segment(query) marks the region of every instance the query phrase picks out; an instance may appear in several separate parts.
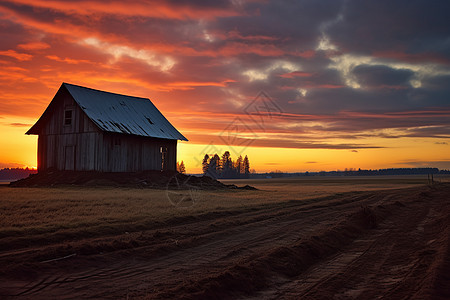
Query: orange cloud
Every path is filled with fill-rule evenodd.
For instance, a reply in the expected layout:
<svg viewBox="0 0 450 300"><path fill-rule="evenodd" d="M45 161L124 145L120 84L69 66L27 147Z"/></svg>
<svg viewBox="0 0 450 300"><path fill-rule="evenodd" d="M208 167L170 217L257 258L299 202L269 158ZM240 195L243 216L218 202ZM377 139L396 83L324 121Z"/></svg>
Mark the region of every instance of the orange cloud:
<svg viewBox="0 0 450 300"><path fill-rule="evenodd" d="M0 79L5 82L21 82L19 81L26 82L35 82L39 80L35 77L34 77L27 75L22 72L21 68L13 67L8 67L0 69Z"/></svg>
<svg viewBox="0 0 450 300"><path fill-rule="evenodd" d="M0 11L3 15L0 14L0 19L9 19L21 24L29 28L37 29L46 32L46 33L59 34L70 36L74 39L74 36L87 36L93 33L91 28L91 30L84 29L79 26L76 26L63 21L64 20L57 20L51 23L37 20L26 15L5 7L0 6Z"/></svg>
<svg viewBox="0 0 450 300"><path fill-rule="evenodd" d="M63 59L55 55L47 55L46 57L49 59L54 60L60 62L64 62L70 64L88 63L92 63L90 61L86 60L78 60L69 58L65 58Z"/></svg>
<svg viewBox="0 0 450 300"><path fill-rule="evenodd" d="M217 17L227 17L241 15L244 13L238 11L238 7L233 6L225 7L218 7L205 5L201 6L197 6L186 4L172 4L161 1L148 1L144 2L138 1L109 1L106 3L103 1L86 1L84 0L76 1L38 0L12 0L8 2L59 11L71 14L89 15L102 14L149 17L161 19L195 19L199 18L208 19L213 19Z"/></svg>
<svg viewBox="0 0 450 300"><path fill-rule="evenodd" d="M28 127L32 126L32 124L26 123L11 123L8 125L15 127Z"/></svg>
<svg viewBox="0 0 450 300"><path fill-rule="evenodd" d="M7 50L5 51L0 51L0 55L5 56L12 57L20 61L25 61L30 60L34 57L32 55L23 53L19 53L13 50Z"/></svg>
<svg viewBox="0 0 450 300"><path fill-rule="evenodd" d="M46 43L42 42L28 42L30 43L20 44L17 47L21 49L28 50L41 50L45 49L50 48L50 45Z"/></svg>

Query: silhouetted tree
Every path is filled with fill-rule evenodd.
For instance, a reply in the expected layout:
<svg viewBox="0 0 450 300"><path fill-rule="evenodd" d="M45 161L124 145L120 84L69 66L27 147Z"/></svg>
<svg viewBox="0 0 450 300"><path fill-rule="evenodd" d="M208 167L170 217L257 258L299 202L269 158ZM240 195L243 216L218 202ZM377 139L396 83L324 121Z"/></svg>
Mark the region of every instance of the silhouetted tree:
<svg viewBox="0 0 450 300"><path fill-rule="evenodd" d="M213 158L211 159L215 161L214 173L217 175L215 176L219 176L220 175L222 171L222 167L220 158L218 154L214 154Z"/></svg>
<svg viewBox="0 0 450 300"><path fill-rule="evenodd" d="M239 156L236 161L233 161L229 151L225 151L221 158L217 153L212 156L205 154L202 163L202 168L203 174L215 178L249 178L250 169L247 155L243 160L242 156Z"/></svg>
<svg viewBox="0 0 450 300"><path fill-rule="evenodd" d="M246 155L243 161L243 165L245 177L248 177L250 172L250 166L248 156Z"/></svg>
<svg viewBox="0 0 450 300"><path fill-rule="evenodd" d="M218 155L216 153L214 156L209 159L208 167L204 173L204 174L209 176L213 178L218 178L220 174L220 159Z"/></svg>
<svg viewBox="0 0 450 300"><path fill-rule="evenodd" d="M5 168L0 170L0 180L11 180L11 181L27 177L31 174L36 174L38 170L34 169L31 169L27 167L28 168L22 169L24 168Z"/></svg>
<svg viewBox="0 0 450 300"><path fill-rule="evenodd" d="M177 161L177 171L182 174L186 174L186 171L185 166L183 161L181 161L180 165Z"/></svg>
<svg viewBox="0 0 450 300"><path fill-rule="evenodd" d="M244 174L243 161L243 159L241 155L240 155L236 161L235 166L235 172L238 176L238 177L242 174Z"/></svg>
<svg viewBox="0 0 450 300"><path fill-rule="evenodd" d="M222 156L222 173L221 171L222 178L229 178L233 177L233 165L229 151L225 151L225 152Z"/></svg>
<svg viewBox="0 0 450 300"><path fill-rule="evenodd" d="M209 164L209 159L210 159L208 154L205 154L204 158L202 162L202 168L203 174L206 174L208 172Z"/></svg>

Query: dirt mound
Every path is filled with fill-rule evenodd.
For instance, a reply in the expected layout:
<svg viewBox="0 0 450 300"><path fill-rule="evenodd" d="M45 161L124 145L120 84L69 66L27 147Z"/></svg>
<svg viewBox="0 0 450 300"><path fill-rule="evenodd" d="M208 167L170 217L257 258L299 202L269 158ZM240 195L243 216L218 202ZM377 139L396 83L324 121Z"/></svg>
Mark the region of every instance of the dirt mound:
<svg viewBox="0 0 450 300"><path fill-rule="evenodd" d="M200 177L184 175L174 171L155 171L106 173L93 171L63 171L49 170L30 175L29 177L10 183L10 187L47 187L71 185L80 186L102 186L125 187L139 188L176 189L202 189L206 190L229 189L241 189L251 190L256 189L250 186L238 187L235 185L227 185L220 182L207 176Z"/></svg>

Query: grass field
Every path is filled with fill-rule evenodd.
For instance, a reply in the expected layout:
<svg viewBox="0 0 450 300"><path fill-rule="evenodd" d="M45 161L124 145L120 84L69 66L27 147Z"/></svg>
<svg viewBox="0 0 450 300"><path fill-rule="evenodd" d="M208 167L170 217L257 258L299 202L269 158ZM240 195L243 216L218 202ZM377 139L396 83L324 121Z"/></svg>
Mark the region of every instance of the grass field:
<svg viewBox="0 0 450 300"><path fill-rule="evenodd" d="M248 185L256 187L259 191L247 191L243 190L229 191L193 191L193 196L187 191L172 191L149 189L136 189L101 187L15 188L1 187L0 200L0 237L4 231L15 231L19 233L27 230L40 231L53 231L60 229L97 226L101 224L109 226L126 223L138 224L149 220L160 221L175 217L196 215L214 211L222 211L255 205L296 200L303 200L353 191L368 191L382 189L402 188L426 184L428 179L424 176L380 176L378 177L305 177L270 179L254 179L222 180L225 184ZM441 181L450 181L450 176L446 177L435 178ZM178 202L183 198L185 199L183 203Z"/></svg>
<svg viewBox="0 0 450 300"><path fill-rule="evenodd" d="M260 298L276 299L271 288L281 293L296 291L295 298L310 287L290 286L292 279L285 279L285 272L299 276L310 263L324 264L320 268L334 273L340 261L326 262L325 258L366 233L367 228L360 224L360 217L382 224L387 224L381 232L374 233L374 240L363 238L368 247L374 251L374 256L365 258L369 266L384 249L382 245L392 243L391 247L411 247L419 252L403 253L401 257L421 257L423 249L431 247L436 255L431 273L440 274L440 267L445 266L448 237L441 237L448 229L448 185L427 186L427 176L375 176L371 177L306 177L250 180L222 180L225 184L250 185L259 190L203 190L169 191L165 190L103 187L12 188L0 186L0 263L3 267L0 273L0 296L14 295L40 299L57 298L121 298L125 297L150 298L177 298L176 294L193 300L199 295L206 297L237 296L260 290ZM293 273L287 270L303 255L309 258ZM283 288L276 288L270 278L279 276L283 275ZM247 264L257 258L264 265L263 269ZM435 176L435 180L443 183L450 182L450 176ZM245 273L255 278L240 278L241 267L246 265ZM384 260L389 261L396 252L387 252ZM401 240L401 236L416 237L411 242ZM354 248L357 253L365 253L359 244ZM230 273L231 279L223 280L222 275ZM250 287L239 286L248 279ZM378 276L381 269L373 271L371 276ZM428 274L424 267L420 267L421 274ZM373 297L377 296L376 287L372 287ZM309 257L311 251L319 251L317 255ZM319 272L318 277L332 275ZM400 296L408 295L402 288ZM422 266L421 259L414 268ZM381 242L380 237L389 239Z"/></svg>

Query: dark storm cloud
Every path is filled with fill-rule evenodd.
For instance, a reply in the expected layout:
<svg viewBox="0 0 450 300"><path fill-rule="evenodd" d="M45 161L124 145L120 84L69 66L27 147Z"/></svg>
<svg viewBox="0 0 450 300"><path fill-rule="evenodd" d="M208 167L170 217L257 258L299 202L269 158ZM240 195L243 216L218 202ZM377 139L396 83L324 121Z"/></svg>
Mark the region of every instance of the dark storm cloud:
<svg viewBox="0 0 450 300"><path fill-rule="evenodd" d="M303 0L299 1L270 1L266 3L249 3L246 8L248 15L219 19L216 23L210 25L210 28L224 32L229 32L236 29L243 36L267 36L275 38L282 43L284 49L292 51L300 51L306 49L314 49L316 45L321 24L326 21L334 17L341 5L342 1L320 1Z"/></svg>
<svg viewBox="0 0 450 300"><path fill-rule="evenodd" d="M450 7L450 1L429 1L423 0L413 1L403 0L393 1L387 0L367 1L351 0L346 3L342 20L329 28L328 32L333 42L337 43L341 49L357 53L372 54L378 52L398 52L398 59L407 59L413 55L424 53L429 54L422 60L441 58L449 62L450 58L450 44L448 40L449 35L450 21L448 14ZM436 54L434 58L431 54Z"/></svg>
<svg viewBox="0 0 450 300"><path fill-rule="evenodd" d="M439 76L434 76L430 78L429 78L423 82L423 87L427 89L435 90L440 91L438 90L443 90L447 92L450 92L450 75L437 75Z"/></svg>
<svg viewBox="0 0 450 300"><path fill-rule="evenodd" d="M379 65L359 65L353 69L352 73L356 77L358 82L363 86L372 87L376 88L379 87L405 87L409 86L409 81L412 77L414 73L410 70L402 69L394 69L387 66Z"/></svg>

